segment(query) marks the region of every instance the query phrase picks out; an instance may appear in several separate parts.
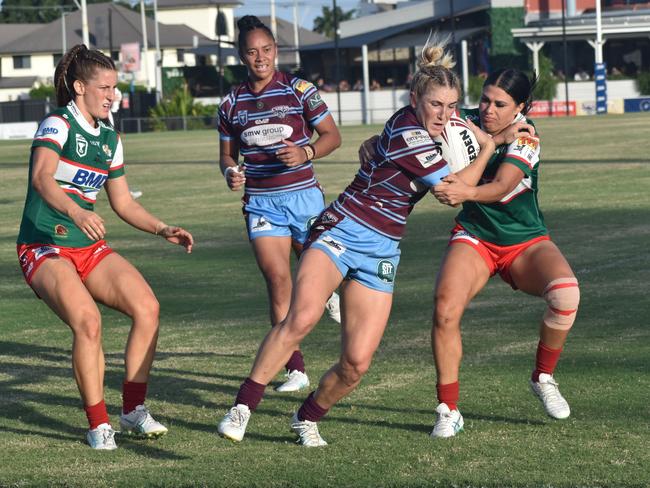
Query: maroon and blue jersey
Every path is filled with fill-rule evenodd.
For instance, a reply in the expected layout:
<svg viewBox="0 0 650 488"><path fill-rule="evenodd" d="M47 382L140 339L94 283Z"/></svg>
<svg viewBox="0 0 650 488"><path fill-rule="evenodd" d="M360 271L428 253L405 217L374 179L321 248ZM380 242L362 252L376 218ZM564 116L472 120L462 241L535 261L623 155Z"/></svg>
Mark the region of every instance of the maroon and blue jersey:
<svg viewBox="0 0 650 488"><path fill-rule="evenodd" d="M250 195L294 191L313 187L317 185L312 163L308 161L298 166L288 167L274 156L277 150L287 146L280 141L289 140L300 147L309 144L314 128L330 113L315 86L311 83L286 73L276 72L270 82L259 92L254 92L248 82L243 83L226 96L219 109L219 131L221 140L235 143L244 159L246 174L245 192Z"/></svg>
<svg viewBox="0 0 650 488"><path fill-rule="evenodd" d="M331 206L334 211L349 217L385 236L394 239L400 239L403 235L407 218L414 206L428 191L434 185L440 182L442 178L451 172L441 153L440 146L433 141L424 127L418 122L414 109L409 105L395 113L387 123L376 144L374 159L362 164L353 181Z"/></svg>

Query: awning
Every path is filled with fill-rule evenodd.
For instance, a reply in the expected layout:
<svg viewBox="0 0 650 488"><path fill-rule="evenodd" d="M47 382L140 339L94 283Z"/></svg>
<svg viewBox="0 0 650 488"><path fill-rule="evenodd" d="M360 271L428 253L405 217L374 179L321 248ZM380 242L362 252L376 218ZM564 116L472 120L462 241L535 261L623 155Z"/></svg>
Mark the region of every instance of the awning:
<svg viewBox="0 0 650 488"><path fill-rule="evenodd" d="M218 55L220 50L222 57L232 56L237 57L239 56L238 51L231 46L224 46L225 41L223 41L220 49L217 42L211 43L206 43L200 44L195 48L187 50L185 52L201 56Z"/></svg>

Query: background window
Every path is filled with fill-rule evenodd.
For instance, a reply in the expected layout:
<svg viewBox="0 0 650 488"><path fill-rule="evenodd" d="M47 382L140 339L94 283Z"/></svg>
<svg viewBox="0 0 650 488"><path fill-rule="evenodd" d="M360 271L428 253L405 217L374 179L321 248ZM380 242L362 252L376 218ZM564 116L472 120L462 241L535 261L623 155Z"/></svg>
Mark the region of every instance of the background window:
<svg viewBox="0 0 650 488"><path fill-rule="evenodd" d="M14 69L27 69L31 68L31 56L27 55L23 55L25 56L13 56L13 65Z"/></svg>

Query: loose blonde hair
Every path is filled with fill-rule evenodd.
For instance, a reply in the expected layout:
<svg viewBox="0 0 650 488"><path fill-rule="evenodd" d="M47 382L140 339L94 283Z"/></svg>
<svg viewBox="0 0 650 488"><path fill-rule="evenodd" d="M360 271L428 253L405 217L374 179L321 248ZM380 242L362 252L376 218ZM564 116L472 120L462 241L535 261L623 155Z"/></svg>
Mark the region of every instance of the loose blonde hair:
<svg viewBox="0 0 650 488"><path fill-rule="evenodd" d="M426 93L433 86L443 86L456 89L460 95L461 92L461 85L459 77L455 72L451 70L456 64L451 53L444 51L449 41L449 37L440 40L437 35L430 35L422 50L420 58L417 64L418 68L411 82L410 90L418 99Z"/></svg>

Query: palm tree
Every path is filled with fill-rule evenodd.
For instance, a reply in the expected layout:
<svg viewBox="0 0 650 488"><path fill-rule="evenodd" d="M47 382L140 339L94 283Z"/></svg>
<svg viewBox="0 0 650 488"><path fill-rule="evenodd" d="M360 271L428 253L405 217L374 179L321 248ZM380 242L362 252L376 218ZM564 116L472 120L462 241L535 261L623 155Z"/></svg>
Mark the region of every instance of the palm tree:
<svg viewBox="0 0 650 488"><path fill-rule="evenodd" d="M322 14L314 19L314 31L321 33L328 37L333 38L334 36L334 9L324 6L322 8ZM336 11L339 24L343 21L351 19L355 13L354 9L344 13L341 8L337 6Z"/></svg>

